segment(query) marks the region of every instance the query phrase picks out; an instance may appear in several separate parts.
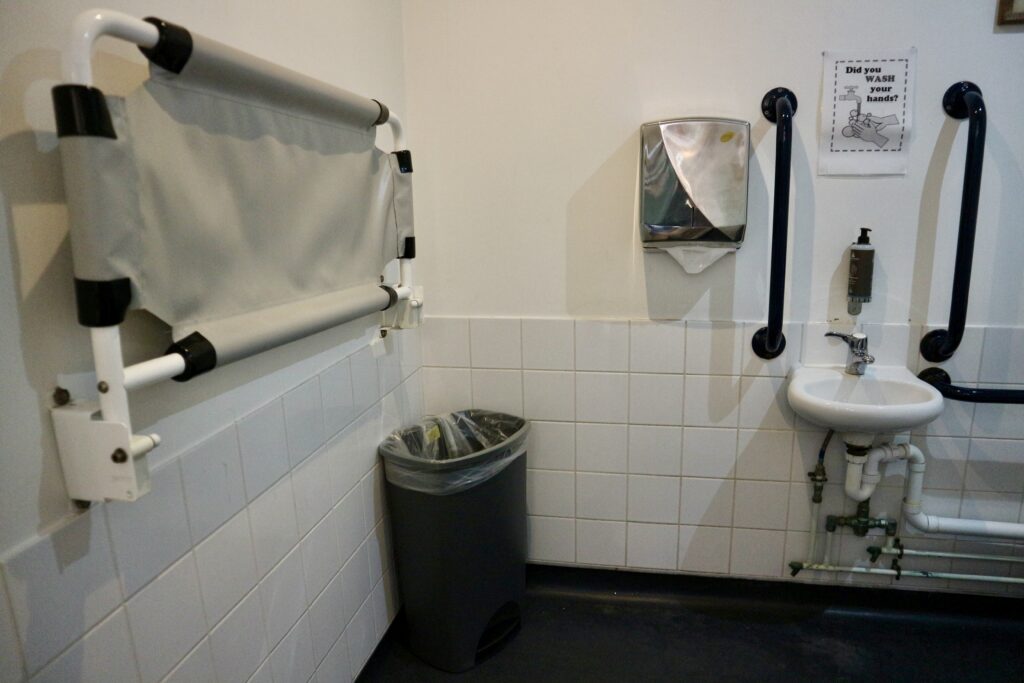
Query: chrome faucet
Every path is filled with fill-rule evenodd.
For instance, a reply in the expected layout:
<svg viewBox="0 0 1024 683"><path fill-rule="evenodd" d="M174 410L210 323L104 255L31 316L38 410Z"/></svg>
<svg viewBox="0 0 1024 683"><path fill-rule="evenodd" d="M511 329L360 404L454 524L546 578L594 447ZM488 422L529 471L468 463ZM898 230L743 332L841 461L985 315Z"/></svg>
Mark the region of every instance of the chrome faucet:
<svg viewBox="0 0 1024 683"><path fill-rule="evenodd" d="M845 373L858 376L864 374L866 365L874 363L876 358L868 353L868 338L866 334L862 333L847 334L829 331L823 336L840 338L848 344L848 353Z"/></svg>

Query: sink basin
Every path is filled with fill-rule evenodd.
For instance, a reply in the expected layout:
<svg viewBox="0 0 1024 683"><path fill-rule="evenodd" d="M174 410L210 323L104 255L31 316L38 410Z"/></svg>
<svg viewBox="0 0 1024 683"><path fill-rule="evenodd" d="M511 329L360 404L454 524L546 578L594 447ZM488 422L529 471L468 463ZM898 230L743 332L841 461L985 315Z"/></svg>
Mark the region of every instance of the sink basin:
<svg viewBox="0 0 1024 683"><path fill-rule="evenodd" d="M843 367L798 367L792 372L788 389L788 400L793 410L803 418L820 426L833 429L840 433L846 442L857 445L870 445L874 435L898 433L930 422L941 414L944 399L935 388L920 380L906 368L899 366L868 366L863 376L847 374Z"/></svg>

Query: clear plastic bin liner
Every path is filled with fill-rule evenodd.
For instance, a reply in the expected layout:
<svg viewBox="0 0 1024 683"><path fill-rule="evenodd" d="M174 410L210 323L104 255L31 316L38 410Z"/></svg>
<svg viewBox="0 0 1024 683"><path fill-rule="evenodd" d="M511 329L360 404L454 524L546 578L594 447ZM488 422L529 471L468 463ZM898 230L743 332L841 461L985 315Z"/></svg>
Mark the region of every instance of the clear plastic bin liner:
<svg viewBox="0 0 1024 683"><path fill-rule="evenodd" d="M419 424L394 432L381 443L378 450L384 460L387 480L396 486L434 495L450 495L476 486L495 476L525 452L529 424L524 419L506 414L484 410L466 410L444 415L427 417Z"/></svg>

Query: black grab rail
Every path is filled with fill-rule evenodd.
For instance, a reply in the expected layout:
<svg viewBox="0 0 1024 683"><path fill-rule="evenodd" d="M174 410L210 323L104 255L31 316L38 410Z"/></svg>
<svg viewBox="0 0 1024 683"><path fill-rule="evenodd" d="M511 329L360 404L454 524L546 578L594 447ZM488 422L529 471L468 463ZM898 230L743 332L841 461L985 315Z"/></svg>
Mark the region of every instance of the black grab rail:
<svg viewBox="0 0 1024 683"><path fill-rule="evenodd" d="M983 162L983 152L986 129L986 111L980 88L971 82L965 81L952 85L943 96L943 108L950 117L958 119L969 118L968 137L958 236L948 329L934 330L925 335L920 344L921 355L930 362L942 362L951 358L961 343L966 322Z"/></svg>
<svg viewBox="0 0 1024 683"><path fill-rule="evenodd" d="M952 385L949 374L937 367L931 367L922 371L917 377L936 388L945 398L958 401L978 403L1016 404L1024 404L1024 390L975 388Z"/></svg>
<svg viewBox="0 0 1024 683"><path fill-rule="evenodd" d="M763 115L776 126L776 152L769 301L768 324L753 334L752 346L755 353L764 360L778 357L785 350L786 340L782 329L785 294L791 157L792 137L792 118L797 109L797 99L793 92L783 87L771 89L762 99L761 108Z"/></svg>

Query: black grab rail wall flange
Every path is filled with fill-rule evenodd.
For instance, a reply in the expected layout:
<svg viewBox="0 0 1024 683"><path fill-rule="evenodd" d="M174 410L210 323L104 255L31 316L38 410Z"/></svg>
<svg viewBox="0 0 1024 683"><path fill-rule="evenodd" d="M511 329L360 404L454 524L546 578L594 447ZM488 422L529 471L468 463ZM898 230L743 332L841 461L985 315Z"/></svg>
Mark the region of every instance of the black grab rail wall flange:
<svg viewBox="0 0 1024 683"><path fill-rule="evenodd" d="M969 118L969 125L963 190L960 215L948 328L931 331L923 337L920 346L921 355L930 362L942 362L950 359L961 343L966 323L983 162L983 152L986 128L986 111L980 88L972 82L962 81L949 86L943 97L942 106L948 116L957 119Z"/></svg>
<svg viewBox="0 0 1024 683"><path fill-rule="evenodd" d="M775 358L782 354L787 343L782 330L786 277L786 264L788 245L788 221L792 136L792 118L797 109L797 98L793 92L783 87L777 87L766 93L761 102L761 110L765 118L776 125L776 152L770 278L768 324L755 332L752 339L752 348L759 357L766 360Z"/></svg>

